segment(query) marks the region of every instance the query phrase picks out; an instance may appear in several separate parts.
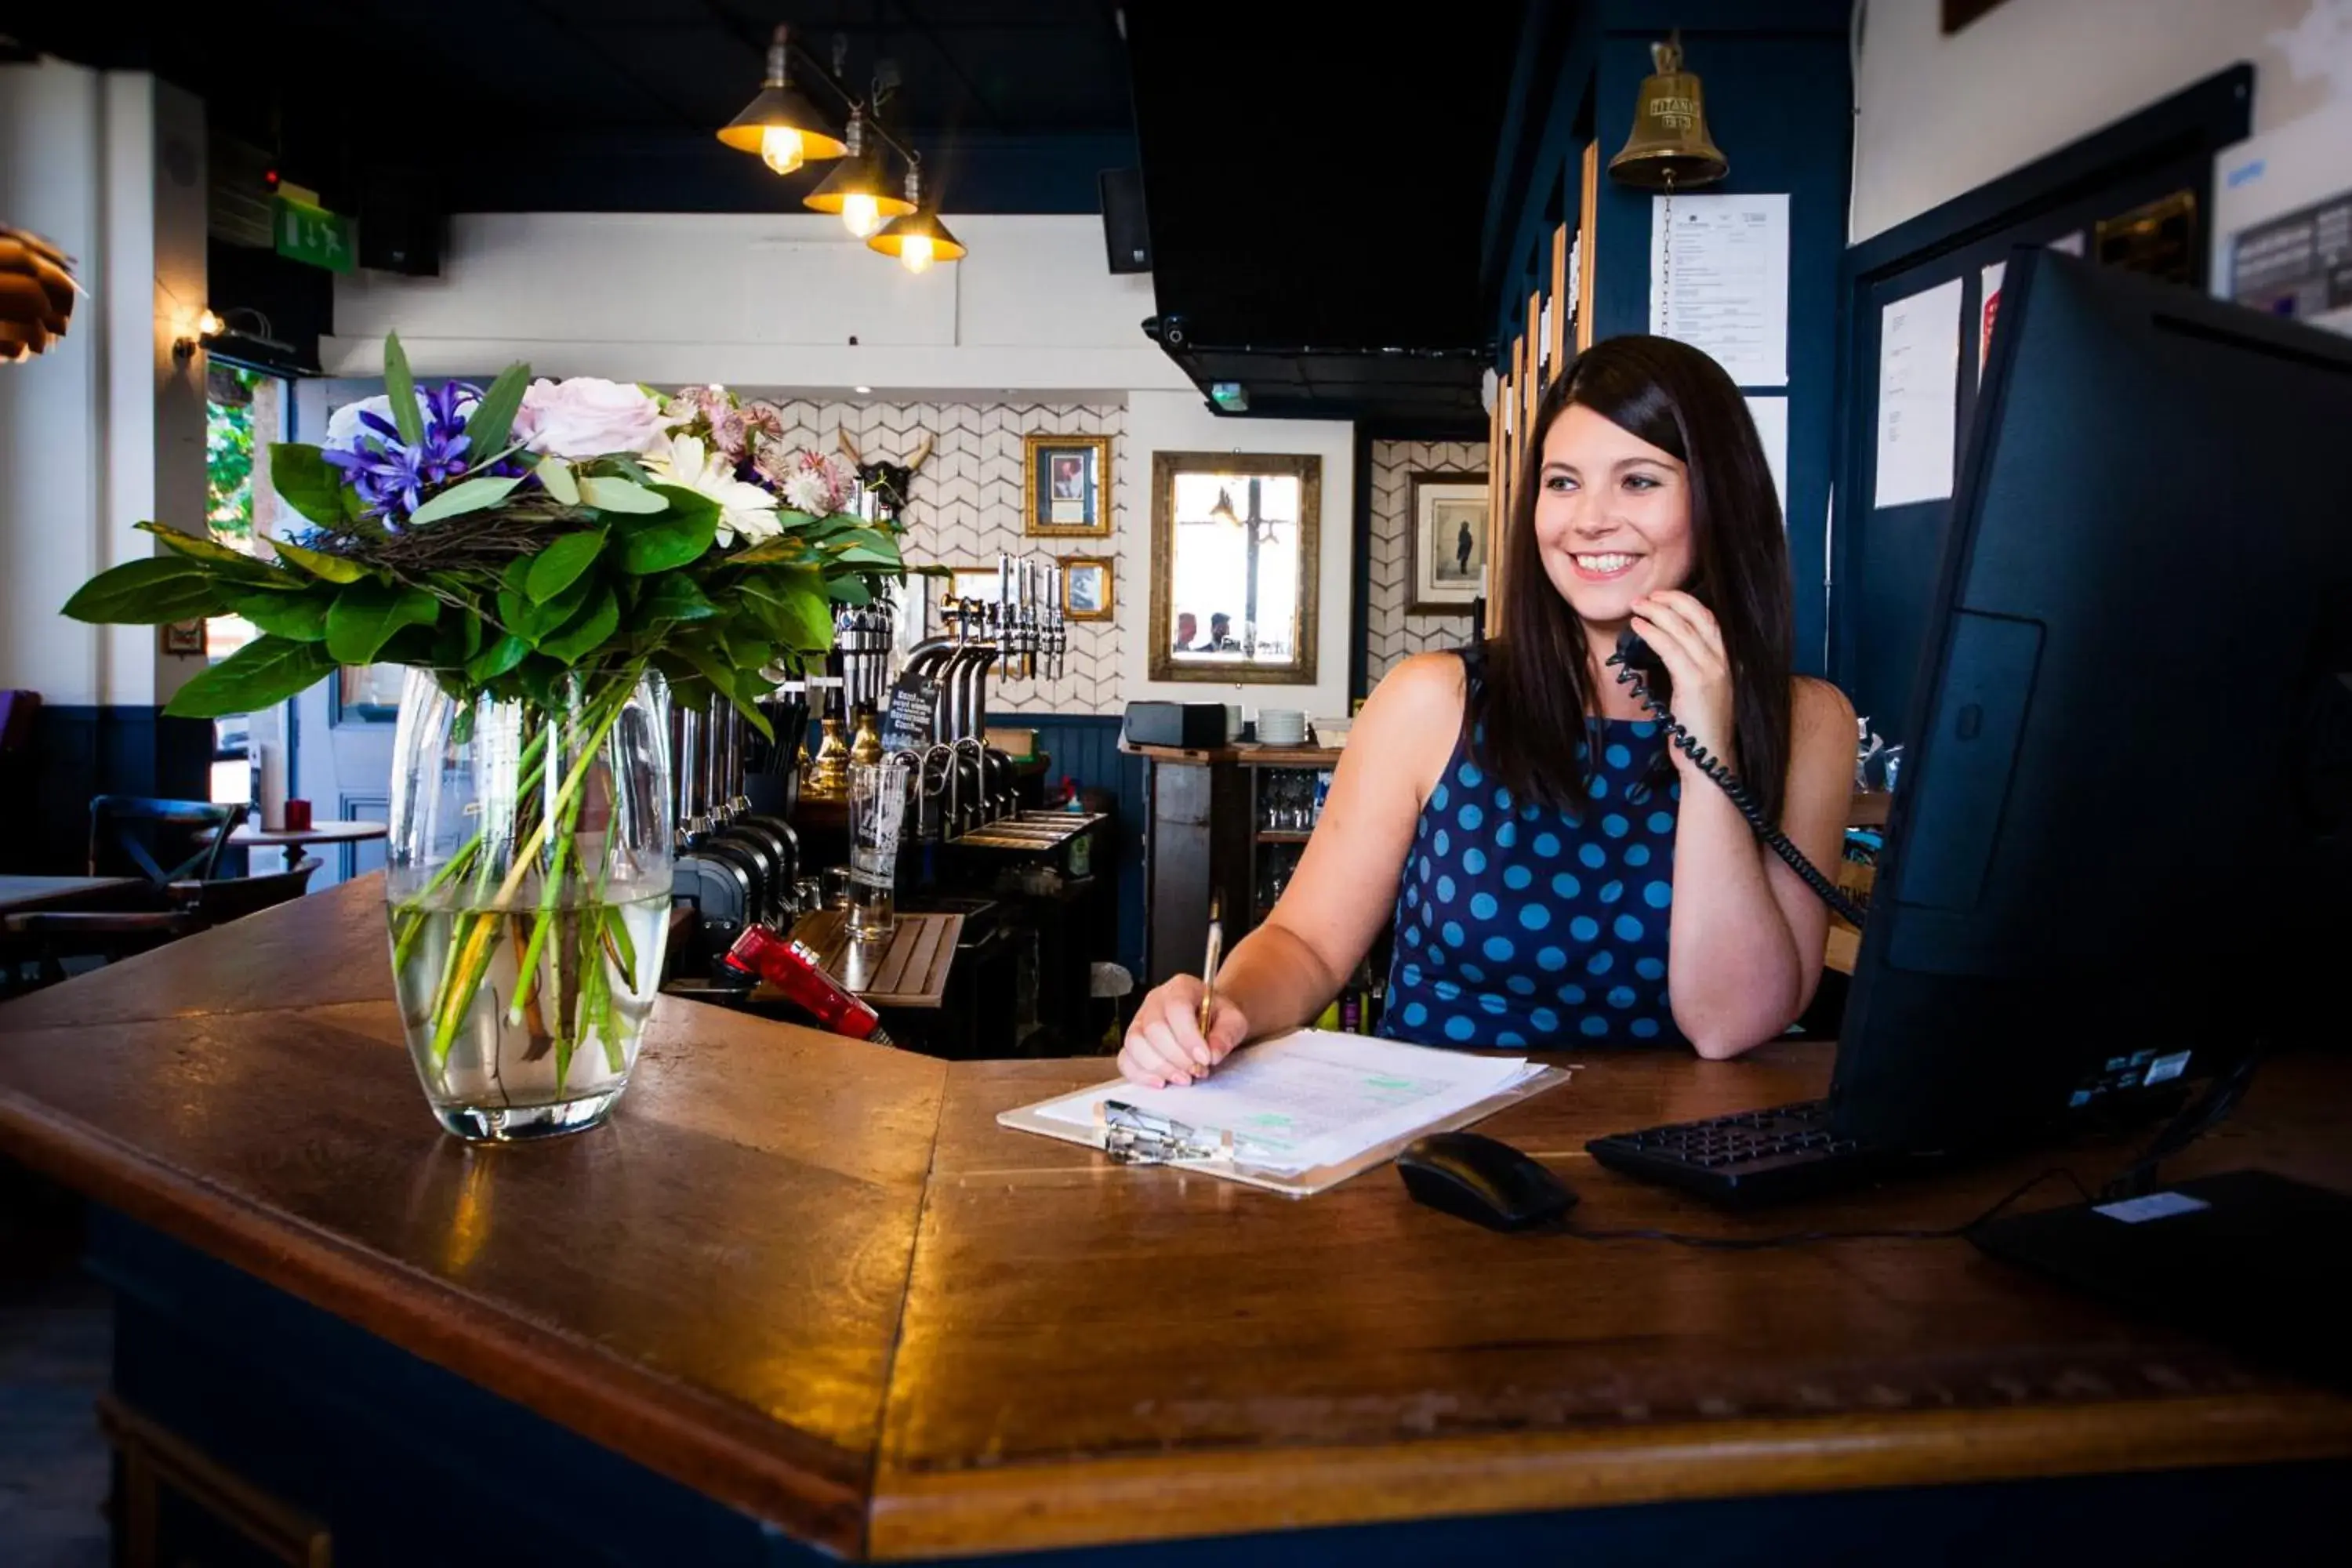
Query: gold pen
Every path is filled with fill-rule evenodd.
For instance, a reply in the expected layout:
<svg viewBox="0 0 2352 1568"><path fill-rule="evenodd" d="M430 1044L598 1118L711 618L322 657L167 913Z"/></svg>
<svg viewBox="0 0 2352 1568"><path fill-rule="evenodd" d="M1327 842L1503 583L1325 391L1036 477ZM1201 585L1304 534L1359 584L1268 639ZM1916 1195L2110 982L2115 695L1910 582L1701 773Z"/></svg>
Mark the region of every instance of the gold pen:
<svg viewBox="0 0 2352 1568"><path fill-rule="evenodd" d="M1203 992L1199 1009L1198 1026L1205 1044L1213 1012L1216 972L1220 962L1222 944L1222 900L1220 895L1213 893L1209 913L1206 951L1202 971Z"/></svg>

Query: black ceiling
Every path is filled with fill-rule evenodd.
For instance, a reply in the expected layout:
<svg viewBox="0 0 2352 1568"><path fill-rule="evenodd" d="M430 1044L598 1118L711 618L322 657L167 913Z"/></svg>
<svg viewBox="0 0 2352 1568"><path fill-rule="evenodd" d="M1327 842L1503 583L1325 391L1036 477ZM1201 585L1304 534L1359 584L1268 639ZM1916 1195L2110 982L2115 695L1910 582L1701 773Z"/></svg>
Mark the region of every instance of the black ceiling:
<svg viewBox="0 0 2352 1568"><path fill-rule="evenodd" d="M788 19L803 47L829 66L838 39L847 46L845 81L863 95L879 60L894 62L901 80L891 123L925 155L925 179L954 211L1094 211L1096 173L1135 162L1125 54L1113 8L1091 0L240 0L235 5L153 7L135 20L59 5L25 31L37 47L89 63L150 68L204 95L214 124L278 153L288 177L355 207L368 174L383 169L428 184L447 210L792 210L823 169L780 182L751 159L719 147L714 135L758 89L772 26ZM809 93L830 113L842 105L814 85Z"/></svg>
<svg viewBox="0 0 2352 1568"><path fill-rule="evenodd" d="M258 146L294 181L364 216L372 195L388 189L442 210L793 211L821 169L782 181L714 137L758 87L769 29L784 19L819 60L846 43L846 80L860 92L887 58L902 78L892 123L924 153L926 185L954 212L1096 212L1101 169L1142 165L1162 345L1200 385L1241 381L1254 414L1345 417L1441 435L1483 430L1477 391L1491 331L1478 249L1524 0L1458 0L1415 28L1371 25L1369 8L1206 0L241 0L109 16L99 6L58 5L19 29L35 47L91 64L151 69L203 95L215 129Z"/></svg>

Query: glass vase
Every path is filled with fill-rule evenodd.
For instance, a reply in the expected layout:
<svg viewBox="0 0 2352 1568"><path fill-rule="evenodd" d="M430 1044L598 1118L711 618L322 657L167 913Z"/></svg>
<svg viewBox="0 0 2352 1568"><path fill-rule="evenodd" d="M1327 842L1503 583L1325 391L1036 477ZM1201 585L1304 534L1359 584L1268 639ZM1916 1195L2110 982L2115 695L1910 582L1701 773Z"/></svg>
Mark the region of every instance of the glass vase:
<svg viewBox="0 0 2352 1568"><path fill-rule="evenodd" d="M673 850L667 687L656 673L573 677L545 703L454 694L447 676L414 668L406 676L395 737L386 880L389 936L399 1005L414 1064L434 1112L446 1131L471 1141L510 1142L580 1131L604 1120L625 1089L662 975L671 898Z"/></svg>

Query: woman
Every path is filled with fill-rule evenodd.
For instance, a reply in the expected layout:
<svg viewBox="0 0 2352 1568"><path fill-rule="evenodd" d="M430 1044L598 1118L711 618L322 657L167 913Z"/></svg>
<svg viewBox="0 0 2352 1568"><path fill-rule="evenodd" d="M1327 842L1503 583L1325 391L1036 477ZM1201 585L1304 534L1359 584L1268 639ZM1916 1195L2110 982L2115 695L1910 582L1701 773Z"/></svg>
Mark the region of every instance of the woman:
<svg viewBox="0 0 2352 1568"><path fill-rule="evenodd" d="M1707 752L1726 761L1809 860L1830 867L1841 845L1853 774L1853 713L1834 687L1791 677L1791 588L1777 494L1743 398L1713 359L1672 340L1629 336L1595 345L1547 393L1503 550L1500 634L1479 654L1422 654L1391 671L1358 716L1318 826L1282 900L1221 969L1206 1037L1197 1025L1201 982L1181 975L1146 996L1119 1055L1127 1077L1153 1086L1191 1083L1242 1042L1314 1019L1368 952L1385 917L1397 931L1382 1033L1418 1043L1507 1047L1685 1042L1706 1058L1731 1058L1783 1031L1810 1002L1822 964L1827 910L1758 839L1723 791L1663 734L1607 661L1625 630L1643 638L1664 668L1648 685Z"/></svg>

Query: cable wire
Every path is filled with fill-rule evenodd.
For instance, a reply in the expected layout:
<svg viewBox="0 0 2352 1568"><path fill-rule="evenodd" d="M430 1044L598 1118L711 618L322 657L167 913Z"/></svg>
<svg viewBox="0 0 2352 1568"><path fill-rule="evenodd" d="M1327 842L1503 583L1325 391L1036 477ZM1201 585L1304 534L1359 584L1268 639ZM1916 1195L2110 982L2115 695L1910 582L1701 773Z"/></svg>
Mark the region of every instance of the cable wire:
<svg viewBox="0 0 2352 1568"><path fill-rule="evenodd" d="M1929 1241L1962 1238L1991 1221L2037 1186L2055 1177L2064 1177L2085 1204L2091 1201L2091 1194L2070 1168L2055 1167L2045 1170L2016 1187L1976 1216L1958 1226L1937 1228L1902 1228L1799 1231L1763 1237L1706 1237L1651 1228L1589 1229L1563 1223L1548 1228L1551 1233L1580 1240L1599 1242L1630 1240L1652 1241L1707 1250L1750 1251L1830 1241L1867 1240Z"/></svg>
<svg viewBox="0 0 2352 1568"><path fill-rule="evenodd" d="M1604 661L1619 668L1615 681L1632 688L1632 694L1662 727L1676 748L1684 752L1732 801L1761 842L1778 855L1832 910L1860 929L1867 915L1824 875L1765 816L1752 794L1719 758L1715 757L1649 690L1636 666L1627 658L1622 642L1619 650Z"/></svg>

